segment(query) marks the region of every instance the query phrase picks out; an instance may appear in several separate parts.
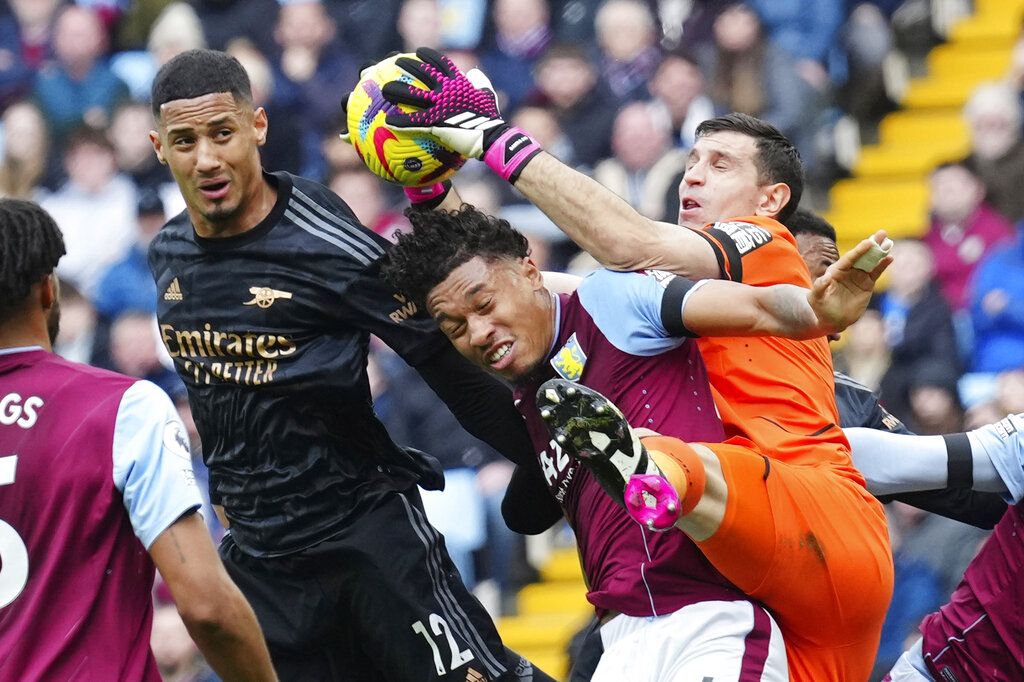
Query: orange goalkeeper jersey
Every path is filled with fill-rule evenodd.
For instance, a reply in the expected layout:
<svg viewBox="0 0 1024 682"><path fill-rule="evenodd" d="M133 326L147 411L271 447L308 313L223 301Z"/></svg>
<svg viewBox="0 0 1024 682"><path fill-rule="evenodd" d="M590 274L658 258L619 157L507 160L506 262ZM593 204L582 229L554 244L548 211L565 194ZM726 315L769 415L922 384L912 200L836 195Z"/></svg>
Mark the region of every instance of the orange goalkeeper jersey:
<svg viewBox="0 0 1024 682"><path fill-rule="evenodd" d="M831 463L863 482L861 475L852 465L848 443L841 429L835 400L832 359L826 338L802 341L773 337L721 337L698 339L727 435L749 437L766 455L795 464ZM698 232L712 244L719 261L722 278L758 286L786 283L810 288L811 279L792 236L780 222L766 217L754 216L710 224Z"/></svg>

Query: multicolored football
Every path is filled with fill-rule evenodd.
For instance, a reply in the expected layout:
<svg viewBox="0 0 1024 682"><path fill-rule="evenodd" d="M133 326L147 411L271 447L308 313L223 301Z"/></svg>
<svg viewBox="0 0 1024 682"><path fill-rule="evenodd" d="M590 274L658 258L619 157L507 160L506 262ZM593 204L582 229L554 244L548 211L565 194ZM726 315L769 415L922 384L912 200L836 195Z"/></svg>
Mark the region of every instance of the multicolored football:
<svg viewBox="0 0 1024 682"><path fill-rule="evenodd" d="M387 113L398 110L411 111L415 109L404 105L393 105L384 99L381 89L388 82L398 80L426 89L424 84L408 75L395 64L396 60L402 57L418 60L414 53L394 55L364 70L357 85L349 95L347 106L348 141L352 143L363 162L373 173L393 183L408 187L429 186L450 178L466 162L466 157L443 145L431 136L389 129L383 124Z"/></svg>

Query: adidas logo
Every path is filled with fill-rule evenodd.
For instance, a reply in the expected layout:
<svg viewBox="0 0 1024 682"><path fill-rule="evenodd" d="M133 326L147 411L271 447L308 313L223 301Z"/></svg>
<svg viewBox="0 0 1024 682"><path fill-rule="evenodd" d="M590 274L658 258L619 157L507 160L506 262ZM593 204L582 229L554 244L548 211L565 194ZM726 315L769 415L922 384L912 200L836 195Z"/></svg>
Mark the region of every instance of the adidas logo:
<svg viewBox="0 0 1024 682"><path fill-rule="evenodd" d="M183 297L178 279L175 277L166 290L163 295L163 299L169 301L179 301L183 300Z"/></svg>

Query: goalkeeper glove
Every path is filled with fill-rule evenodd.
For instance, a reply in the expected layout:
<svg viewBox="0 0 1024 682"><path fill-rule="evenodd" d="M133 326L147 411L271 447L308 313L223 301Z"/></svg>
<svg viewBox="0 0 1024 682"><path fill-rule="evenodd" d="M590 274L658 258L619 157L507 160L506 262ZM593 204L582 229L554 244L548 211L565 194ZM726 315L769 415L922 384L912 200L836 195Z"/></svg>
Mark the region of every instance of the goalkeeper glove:
<svg viewBox="0 0 1024 682"><path fill-rule="evenodd" d="M493 170L507 180L514 183L525 165L541 151L540 146L524 131L505 122L500 116L494 91L487 77L475 68L464 75L450 59L430 48L420 48L415 52L419 61L404 57L397 60L396 65L429 88L425 90L400 81L392 81L384 85L381 92L389 102L417 107L416 112L390 112L385 119L387 127L431 135L450 148L468 157L480 158Z"/></svg>

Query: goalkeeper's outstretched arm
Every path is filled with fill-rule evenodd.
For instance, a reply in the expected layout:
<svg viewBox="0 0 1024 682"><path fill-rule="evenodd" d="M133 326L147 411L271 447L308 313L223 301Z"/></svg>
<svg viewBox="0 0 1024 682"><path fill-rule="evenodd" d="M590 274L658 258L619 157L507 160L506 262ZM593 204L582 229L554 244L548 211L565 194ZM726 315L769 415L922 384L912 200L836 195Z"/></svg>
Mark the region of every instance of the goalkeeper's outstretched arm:
<svg viewBox="0 0 1024 682"><path fill-rule="evenodd" d="M614 193L596 181L542 152L521 169L514 186L540 209L573 241L609 269L626 271L648 269L669 271L691 279L720 278L721 274L718 262L710 244L692 230L675 225L647 219Z"/></svg>
<svg viewBox="0 0 1024 682"><path fill-rule="evenodd" d="M413 110L394 110L386 116L388 127L432 136L466 156L482 159L491 169L515 185L564 232L603 265L614 270L662 269L694 279L721 277L720 267L711 245L693 231L646 219L611 191L546 154L527 133L505 122L500 116L493 90L485 75L475 69L464 75L448 58L432 49L422 48L416 51L416 59L400 58L396 64L427 89L399 81L388 82L381 90L387 100Z"/></svg>

